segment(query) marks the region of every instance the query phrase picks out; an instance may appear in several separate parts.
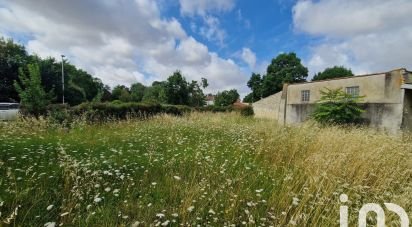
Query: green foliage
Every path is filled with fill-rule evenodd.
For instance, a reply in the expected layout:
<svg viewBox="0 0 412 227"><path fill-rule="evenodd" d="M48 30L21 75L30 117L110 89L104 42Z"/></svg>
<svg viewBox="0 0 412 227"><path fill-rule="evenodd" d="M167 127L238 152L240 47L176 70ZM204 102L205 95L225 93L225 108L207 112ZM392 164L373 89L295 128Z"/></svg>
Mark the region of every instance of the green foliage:
<svg viewBox="0 0 412 227"><path fill-rule="evenodd" d="M186 80L182 75L180 71L175 71L167 80L165 86L165 91L167 99L167 103L169 104L178 105L188 105L189 101L189 91L188 84Z"/></svg>
<svg viewBox="0 0 412 227"><path fill-rule="evenodd" d="M13 84L15 80L18 80L18 69L26 65L28 60L28 57L24 46L14 43L12 39L5 40L4 38L0 38L0 102L19 101L19 96Z"/></svg>
<svg viewBox="0 0 412 227"><path fill-rule="evenodd" d="M222 92L218 92L215 98L215 102L214 105L219 106L227 106L231 105L236 102L239 98L239 95L236 89L233 89L228 91L226 90Z"/></svg>
<svg viewBox="0 0 412 227"><path fill-rule="evenodd" d="M354 75L351 70L346 68L342 66L335 66L331 68L327 68L322 72L317 73L313 78L312 81L322 80L335 78L344 77L354 76Z"/></svg>
<svg viewBox="0 0 412 227"><path fill-rule="evenodd" d="M189 91L189 105L195 107L203 106L206 104L205 97L205 96L201 87L198 83L198 82L193 80L189 85L188 89ZM207 80L205 85L203 81L202 83L202 87L205 88L207 84ZM203 77L202 79L204 79Z"/></svg>
<svg viewBox="0 0 412 227"><path fill-rule="evenodd" d="M253 92L248 94L244 97L243 102L248 103L252 103L258 100L254 100L254 96Z"/></svg>
<svg viewBox="0 0 412 227"><path fill-rule="evenodd" d="M144 94L142 100L143 102L148 103L155 103L162 104L167 103L167 98L165 88L165 82L160 82L154 81L156 82L153 82L151 87L147 87L144 92Z"/></svg>
<svg viewBox="0 0 412 227"><path fill-rule="evenodd" d="M261 75L259 74L252 73L252 75L248 82L247 81L247 85L252 91L252 93L251 93L245 97L246 101L250 103L256 102L262 98L262 87L263 79Z"/></svg>
<svg viewBox="0 0 412 227"><path fill-rule="evenodd" d="M263 77L262 88L262 97L266 97L276 93L282 90L284 83L288 83L305 82L308 74L308 69L301 64L301 60L297 57L295 53L285 53L277 56L270 64L267 69L267 74Z"/></svg>
<svg viewBox="0 0 412 227"><path fill-rule="evenodd" d="M41 78L38 64L37 65L28 64L27 69L28 73L24 72L23 68L19 68L19 78L20 84L16 80L14 83L15 88L19 95L21 102L22 108L26 113L31 114L35 116L38 116L45 113L47 105L50 103L50 95L45 92L41 84Z"/></svg>
<svg viewBox="0 0 412 227"><path fill-rule="evenodd" d="M354 97L351 95L343 92L341 88L337 89L327 89L322 91L321 92L321 97L317 104L312 116L317 122L324 124L347 124L360 123L361 119L361 115L364 111L359 105L359 103L363 97L358 96Z"/></svg>
<svg viewBox="0 0 412 227"><path fill-rule="evenodd" d="M144 93L146 88L143 84L139 83L135 83L131 85L130 91L131 101L136 102L141 102L143 99Z"/></svg>
<svg viewBox="0 0 412 227"><path fill-rule="evenodd" d="M254 115L254 111L252 106L247 106L245 107L244 107L240 110L240 114L243 116L249 117Z"/></svg>
<svg viewBox="0 0 412 227"><path fill-rule="evenodd" d="M10 39L6 40L0 37L0 101L19 101L20 99L17 91L14 85L14 81L18 80L19 68L27 68L28 63L38 65L41 78L41 84L46 92L53 91L55 98L50 101L56 103L62 103L61 62L57 62L54 58L49 58L43 59L35 55L28 55L23 46L15 43ZM92 101L103 90L104 86L100 79L94 78L86 72L65 61L64 65L66 88L65 92L66 102L71 105L75 105L87 101Z"/></svg>
<svg viewBox="0 0 412 227"><path fill-rule="evenodd" d="M95 122L102 122L106 121L110 119L116 119L118 120L136 117L139 118L145 118L160 114L182 115L190 110L190 108L183 106L163 105L150 103L136 103L132 102L126 103L117 100L110 103L82 103L82 104L72 108L72 113L76 116L85 116L88 121Z"/></svg>

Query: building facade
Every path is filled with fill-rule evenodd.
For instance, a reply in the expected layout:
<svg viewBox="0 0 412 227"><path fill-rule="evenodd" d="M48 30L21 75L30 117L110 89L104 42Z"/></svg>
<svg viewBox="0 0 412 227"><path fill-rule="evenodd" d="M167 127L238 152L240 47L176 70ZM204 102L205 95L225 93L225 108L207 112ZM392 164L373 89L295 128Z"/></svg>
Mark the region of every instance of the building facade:
<svg viewBox="0 0 412 227"><path fill-rule="evenodd" d="M361 104L365 110L362 117L368 125L385 130L393 132L402 129L412 130L412 73L402 68L383 73L364 75L301 83L285 85L282 91L271 96L265 98L253 104L256 117L262 117L275 119L282 124L291 124L303 122L309 118L321 96L320 91L326 88L331 89L336 89L341 88L346 92L355 95L363 96Z"/></svg>

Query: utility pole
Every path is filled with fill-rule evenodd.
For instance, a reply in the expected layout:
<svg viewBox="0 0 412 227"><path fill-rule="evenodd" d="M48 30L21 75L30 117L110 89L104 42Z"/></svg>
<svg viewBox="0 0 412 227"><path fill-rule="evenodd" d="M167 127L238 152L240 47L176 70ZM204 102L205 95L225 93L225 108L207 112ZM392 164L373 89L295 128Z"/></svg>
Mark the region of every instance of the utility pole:
<svg viewBox="0 0 412 227"><path fill-rule="evenodd" d="M65 104L65 99L64 92L65 88L64 73L64 59L65 55L61 55L62 61L61 65L62 63L62 103Z"/></svg>

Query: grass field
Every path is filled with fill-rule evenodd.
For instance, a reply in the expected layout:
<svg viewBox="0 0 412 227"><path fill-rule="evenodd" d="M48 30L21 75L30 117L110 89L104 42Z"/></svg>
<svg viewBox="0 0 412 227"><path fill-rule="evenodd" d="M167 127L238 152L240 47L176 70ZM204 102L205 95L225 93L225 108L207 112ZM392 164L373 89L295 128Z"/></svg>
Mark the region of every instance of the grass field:
<svg viewBox="0 0 412 227"><path fill-rule="evenodd" d="M334 127L322 128L309 124L292 127L282 127L271 121L246 118L233 114L212 114L204 113L181 117L160 116L146 121L133 120L96 125L86 125L80 121L69 130L52 127L44 121L20 121L0 124L0 225L35 226L59 226L144 226L197 225L226 226L235 225L268 226L339 226L339 195L345 192L349 197L350 223L357 223L357 212L364 203L373 202L379 203L392 202L402 206L411 217L412 207L412 140L408 135L389 136L366 129L349 129ZM395 215L387 213L387 222L395 227L398 222Z"/></svg>

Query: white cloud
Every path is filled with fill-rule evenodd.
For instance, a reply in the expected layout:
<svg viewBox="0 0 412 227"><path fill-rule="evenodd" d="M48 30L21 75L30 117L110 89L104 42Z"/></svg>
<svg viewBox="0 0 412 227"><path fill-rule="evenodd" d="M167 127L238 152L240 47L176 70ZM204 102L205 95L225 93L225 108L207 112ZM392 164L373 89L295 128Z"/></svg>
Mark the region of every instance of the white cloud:
<svg viewBox="0 0 412 227"><path fill-rule="evenodd" d="M236 63L229 59L224 59L212 52L203 44L188 36L177 19L173 18L163 18L155 1L147 0L99 1L89 1L77 0L71 1L21 0L7 2L0 6L0 34L17 34L29 37L26 47L31 52L35 52L44 57L53 56L59 59L61 53L68 56L68 60L98 77L111 86L118 84L128 84L138 81L148 84L155 80L165 80L175 69L180 69L189 80L198 80L202 77L209 78L210 92L228 88L244 89L247 78ZM218 3L218 10L225 10L231 7L225 3ZM195 12L207 11L213 9L207 7L202 10L196 5ZM217 32L210 32L212 37Z"/></svg>
<svg viewBox="0 0 412 227"><path fill-rule="evenodd" d="M234 0L179 0L181 8L180 9L181 13L187 15L198 15L205 16L208 12L213 11L223 12L224 11L228 11L234 8L235 2Z"/></svg>
<svg viewBox="0 0 412 227"><path fill-rule="evenodd" d="M200 35L201 35L210 41L216 41L220 46L224 46L224 40L226 36L226 32L221 28L220 27L220 22L218 18L208 15L210 16L204 16L203 18L205 25L205 26L200 27L199 31Z"/></svg>
<svg viewBox="0 0 412 227"><path fill-rule="evenodd" d="M256 56L254 52L251 49L247 48L243 48L242 50L241 57L243 61L249 65L250 69L254 69L256 65Z"/></svg>
<svg viewBox="0 0 412 227"><path fill-rule="evenodd" d="M361 73L383 71L389 70L393 68L404 67L412 68L412 52L408 51L408 47L412 46L412 23L410 23L410 13L412 10L412 1L408 0L395 0L391 1L381 0L365 0L361 1L353 0L321 0L317 1L309 0L307 1L300 1L293 7L293 19L295 29L313 35L323 37L323 41L319 44L312 47L312 54L307 61L308 66L312 74L325 68L335 65L343 65L352 68L355 73Z"/></svg>

